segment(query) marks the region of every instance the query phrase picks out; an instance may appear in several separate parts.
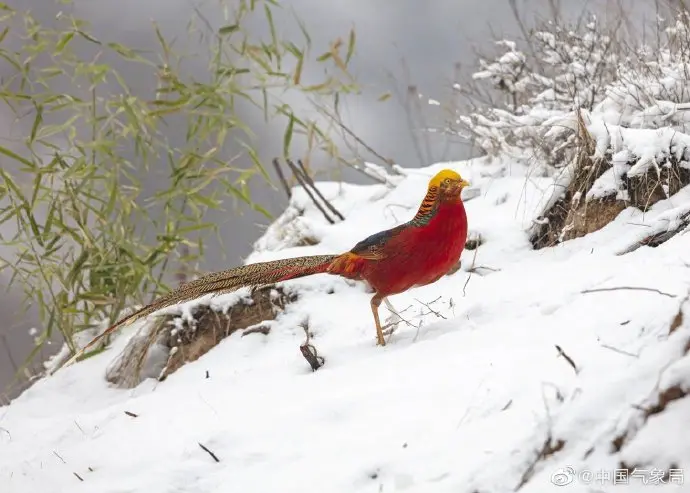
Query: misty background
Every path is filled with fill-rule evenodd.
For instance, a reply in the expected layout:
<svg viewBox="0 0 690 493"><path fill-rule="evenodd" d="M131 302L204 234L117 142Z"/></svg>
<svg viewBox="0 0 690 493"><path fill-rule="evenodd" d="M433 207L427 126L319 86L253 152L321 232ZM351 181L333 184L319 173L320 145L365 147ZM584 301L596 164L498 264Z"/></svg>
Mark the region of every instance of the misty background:
<svg viewBox="0 0 690 493"><path fill-rule="evenodd" d="M273 11L280 39L303 39L294 16L305 24L315 49L325 50L336 36L345 39L353 26L357 36L357 48L349 69L362 90L362 95L348 99L343 106L343 115L348 126L380 154L405 167L418 167L439 161L463 159L472 155L472 148L455 138L438 135L420 134L418 127L440 121L442 108L425 104L428 98L447 103L458 68L467 75L476 65L475 47L486 52L497 35L515 39L520 37L520 26L514 14L513 5L528 28L536 17L549 18L554 0L396 0L381 1L363 0L294 0ZM203 53L206 44L188 35L188 22L200 11L216 29L221 26L220 3L215 0L75 0L68 6L49 0L9 0L8 5L17 10L30 10L41 23L50 24L60 11L67 11L89 22L96 37L142 50L156 51L159 47L151 24L154 20L167 38L176 38L175 49ZM23 313L18 310L23 294L11 289L0 297L0 392L12 381L16 370L34 346L29 330L40 325L36 312ZM211 242L200 268L206 271L223 269L241 263L266 225L266 218L243 207L209 219L219 224L224 241L224 249ZM575 19L585 8L600 12L602 17L620 15L621 7L627 14L627 29L642 33L644 25L654 22L659 6L654 0L566 0L559 4L565 17ZM271 157L282 155L284 122L266 124L260 111L245 107L239 116L255 133L261 160L270 168ZM274 214L279 214L286 202L283 192L253 179L253 199ZM0 137L6 145L26 131L25 123L15 121L13 114L0 107ZM151 92L151 81L134 70L122 73L135 94ZM202 74L207 70L207 61L200 57L185 64L185 70ZM346 169L338 177L355 183L371 183L366 177ZM296 140L291 150L296 158L305 150ZM266 23L256 23L257 35L266 34ZM390 91L394 96L385 102L378 102L379 95ZM414 86L425 98L409 95L408 86ZM9 65L1 65L0 77L8 77ZM307 105L307 100L290 100L294 106ZM0 287L6 287L9 279L0 277ZM13 388L9 395L16 395L22 386ZM176 133L182 139L183 129ZM176 136L175 127L169 135Z"/></svg>

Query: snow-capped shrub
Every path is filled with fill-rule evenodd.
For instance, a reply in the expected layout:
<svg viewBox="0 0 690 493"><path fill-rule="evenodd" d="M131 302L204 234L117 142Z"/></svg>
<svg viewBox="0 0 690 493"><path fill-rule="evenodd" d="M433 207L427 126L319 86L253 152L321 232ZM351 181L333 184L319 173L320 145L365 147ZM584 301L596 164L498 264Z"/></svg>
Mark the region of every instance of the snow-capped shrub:
<svg viewBox="0 0 690 493"><path fill-rule="evenodd" d="M690 120L690 18L687 11L682 11L672 20L657 19L658 35L653 46L640 42L631 42L614 28L608 28L591 15L587 23L570 26L554 20L542 23L521 46L511 40L500 40L496 44L501 50L497 57L479 59L479 70L474 72L468 84L455 83L455 90L473 110L457 109L446 130L466 138L485 154L508 156L521 161L545 164L552 168L562 168L573 162L578 139L576 110L583 110L587 127L593 122L627 128L654 129L669 128L686 134Z"/></svg>
<svg viewBox="0 0 690 493"><path fill-rule="evenodd" d="M658 201L668 198L690 183L690 13L681 9L672 20L657 19L657 35L652 46L601 23L592 15L587 23L568 26L557 20L541 23L522 44L507 40L498 40L499 56L482 59L468 84L455 83L454 88L470 105L471 111L458 108L446 130L465 137L485 154L528 164L547 174L558 175L550 197L545 198L543 211L530 231L533 245L539 248L584 235L601 228L630 206L646 211Z"/></svg>
<svg viewBox="0 0 690 493"><path fill-rule="evenodd" d="M591 109L605 98L608 85L615 81L620 61L620 50L611 48L618 45L616 35L602 26L594 15L583 26L569 26L556 21L542 23L529 39L529 49L519 49L514 41L501 40L496 43L503 52L491 60L479 59L480 70L472 75L474 83L468 91L459 83L454 87L467 98L475 109L469 114L459 114L449 126L452 132L458 132L489 155L507 155L520 160L537 159L559 168L570 160L574 133L554 131L548 123L579 108Z"/></svg>

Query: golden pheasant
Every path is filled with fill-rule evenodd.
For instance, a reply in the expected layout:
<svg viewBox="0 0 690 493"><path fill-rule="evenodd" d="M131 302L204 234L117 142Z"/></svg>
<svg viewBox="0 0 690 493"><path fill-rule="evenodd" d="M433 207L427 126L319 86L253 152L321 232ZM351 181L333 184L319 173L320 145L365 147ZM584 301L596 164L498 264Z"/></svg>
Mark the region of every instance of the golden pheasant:
<svg viewBox="0 0 690 493"><path fill-rule="evenodd" d="M461 197L461 190L470 184L457 173L446 169L436 174L429 182L427 192L415 216L409 221L394 228L377 233L357 243L350 251L337 255L308 256L256 263L210 274L184 284L114 324L70 358L65 365L69 365L101 339L119 328L172 305L193 300L205 295L227 293L243 287L257 287L316 274L325 273L366 282L375 291L370 303L374 318L378 345L385 345L378 309L383 301L392 309L387 297L415 287L433 283L447 273L459 260L466 242L468 227L466 212Z"/></svg>

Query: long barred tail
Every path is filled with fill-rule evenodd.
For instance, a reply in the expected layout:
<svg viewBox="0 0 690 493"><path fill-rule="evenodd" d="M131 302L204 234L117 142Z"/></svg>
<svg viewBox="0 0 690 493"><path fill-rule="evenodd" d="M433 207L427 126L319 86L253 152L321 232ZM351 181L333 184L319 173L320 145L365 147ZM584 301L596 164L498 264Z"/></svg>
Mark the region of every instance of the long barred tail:
<svg viewBox="0 0 690 493"><path fill-rule="evenodd" d="M69 366L88 350L96 345L100 340L122 327L148 316L161 309L183 302L190 301L211 293L218 294L231 292L243 287L258 287L278 282L327 272L328 268L339 255L320 255L291 258L251 264L219 272L212 273L183 284L144 307L114 324L75 353L63 366Z"/></svg>

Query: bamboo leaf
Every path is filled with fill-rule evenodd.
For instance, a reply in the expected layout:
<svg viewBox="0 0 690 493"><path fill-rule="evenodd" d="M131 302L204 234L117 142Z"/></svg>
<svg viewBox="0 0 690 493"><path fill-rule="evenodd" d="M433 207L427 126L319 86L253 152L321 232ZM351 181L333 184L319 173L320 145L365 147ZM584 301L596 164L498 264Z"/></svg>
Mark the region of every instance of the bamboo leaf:
<svg viewBox="0 0 690 493"><path fill-rule="evenodd" d="M81 253L75 261L67 275L67 283L71 286L76 280L76 278L82 274L82 268L89 258L89 251L85 249Z"/></svg>
<svg viewBox="0 0 690 493"><path fill-rule="evenodd" d="M4 147L5 146L0 146L0 153L29 167L33 167L34 166L33 162Z"/></svg>
<svg viewBox="0 0 690 493"><path fill-rule="evenodd" d="M60 40L56 44L54 54L61 54L69 43L75 36L75 31L69 31L61 36Z"/></svg>
<svg viewBox="0 0 690 493"><path fill-rule="evenodd" d="M349 63L354 53L356 41L356 34L354 29L353 27L350 31L349 36L348 47L346 56L345 60L345 64Z"/></svg>
<svg viewBox="0 0 690 493"><path fill-rule="evenodd" d="M43 107L39 104L35 104L36 111L34 121L30 132L29 143L33 143L36 137L37 132L39 128L43 121Z"/></svg>
<svg viewBox="0 0 690 493"><path fill-rule="evenodd" d="M284 134L283 151L283 156L288 160L290 156L290 146L292 139L295 120L293 115L290 114L289 120Z"/></svg>
<svg viewBox="0 0 690 493"><path fill-rule="evenodd" d="M327 52L317 57L316 61L317 60L319 62L323 62L333 57L331 52Z"/></svg>
<svg viewBox="0 0 690 493"><path fill-rule="evenodd" d="M264 178L270 183L270 178L264 166L258 156L256 150L244 143L240 143L246 150L250 158L256 167L261 173Z"/></svg>
<svg viewBox="0 0 690 493"><path fill-rule="evenodd" d="M219 35L226 36L231 34L239 30L239 25L235 24L231 25L229 25L221 27L218 32Z"/></svg>

